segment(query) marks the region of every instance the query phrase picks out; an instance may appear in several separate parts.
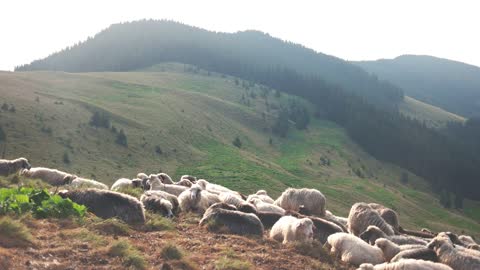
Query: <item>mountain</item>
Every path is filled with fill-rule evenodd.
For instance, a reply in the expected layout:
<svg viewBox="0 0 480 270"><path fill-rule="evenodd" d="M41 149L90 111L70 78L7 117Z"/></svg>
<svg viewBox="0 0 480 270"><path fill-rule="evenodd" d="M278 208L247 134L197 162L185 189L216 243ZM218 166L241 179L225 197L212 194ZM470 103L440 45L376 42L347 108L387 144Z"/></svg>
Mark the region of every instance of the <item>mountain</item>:
<svg viewBox="0 0 480 270"><path fill-rule="evenodd" d="M241 77L251 77L255 75L250 72L265 70L289 68L296 71L305 76L317 76L330 85L336 85L349 92L365 97L372 103L390 108L396 103L401 101L403 94L401 90L385 81L380 81L374 76L370 75L362 69L341 59L314 51L298 44L287 42L258 31L248 31L233 33L214 32L170 21L144 20L113 25L85 41L42 59L23 66L17 67L15 71L48 70L58 70L70 72L105 71L126 71L149 67L160 62L171 61L192 64L210 70L235 75Z"/></svg>
<svg viewBox="0 0 480 270"><path fill-rule="evenodd" d="M468 118L475 117L480 117L480 68L475 66L455 61L430 56L416 55L406 55L391 59L385 59L374 61L362 61L353 63L376 75L383 80L387 80L400 87L405 91L405 94L421 101L438 106L446 110Z"/></svg>
<svg viewBox="0 0 480 270"><path fill-rule="evenodd" d="M436 230L466 231L473 234L480 232L478 209L478 202L466 200L464 206L467 217L459 211L443 209L425 180L402 168L373 158L348 136L346 130L335 123L314 117L314 105L304 99L277 91L258 84L182 64L168 63L133 72L100 72L78 73L52 72L0 72L0 104L7 104L9 109L0 111L0 125L6 133L6 140L0 143L0 147L6 159L26 155L34 166L46 166L63 170L110 184L120 177L132 178L139 172L153 173L162 170L177 179L184 174L195 175L248 194L264 188L273 197L278 196L286 187L311 187L320 189L328 198L328 209L346 217L352 204L359 201L378 202L393 208L400 214L402 224L408 228L427 227ZM290 129L285 137L272 134L271 130L283 108L291 108L292 104L306 108L311 120L307 129L298 130L290 119ZM111 128L91 125L92 116L97 112L107 115ZM121 129L126 135L126 146L117 142ZM233 141L238 137L241 143L240 147L234 146ZM0 186L8 184L8 179L0 178Z"/></svg>

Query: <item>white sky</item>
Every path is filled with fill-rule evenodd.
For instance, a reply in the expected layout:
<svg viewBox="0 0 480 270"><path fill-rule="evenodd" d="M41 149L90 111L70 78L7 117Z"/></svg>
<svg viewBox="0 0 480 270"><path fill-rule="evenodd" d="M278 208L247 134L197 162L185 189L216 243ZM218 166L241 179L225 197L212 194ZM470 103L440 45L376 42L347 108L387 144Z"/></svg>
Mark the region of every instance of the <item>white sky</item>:
<svg viewBox="0 0 480 270"><path fill-rule="evenodd" d="M454 0L449 1L435 0L382 0L278 1L245 0L235 1L192 0L194 1L164 0L151 1L141 0L129 1L83 0L79 1L67 0L0 0L0 70L13 70L14 66L24 64L46 56L67 46L83 40L114 23L148 18L159 19L171 19L210 30L229 32L251 29L260 30L276 37L302 44L317 51L337 56L349 60L369 60L383 58L391 58L404 54L426 54L460 61L480 66L480 1Z"/></svg>

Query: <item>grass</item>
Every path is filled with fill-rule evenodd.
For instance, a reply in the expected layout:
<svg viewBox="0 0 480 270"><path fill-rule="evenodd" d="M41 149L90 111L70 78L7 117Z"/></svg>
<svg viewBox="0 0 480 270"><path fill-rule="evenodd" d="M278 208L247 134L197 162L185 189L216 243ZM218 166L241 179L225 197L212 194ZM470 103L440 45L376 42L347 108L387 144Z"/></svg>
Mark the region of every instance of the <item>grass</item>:
<svg viewBox="0 0 480 270"><path fill-rule="evenodd" d="M242 87L235 85L233 78L212 73L209 77L204 70L197 73L185 72L183 65L167 64L147 70L134 72L75 73L47 72L0 73L2 101L16 105L17 113L3 113L0 122L8 136L6 158L16 158L18 153L28 157L33 165L56 168L109 184L121 177L134 178L138 172L155 173L163 170L177 179L183 174L191 174L248 194L260 189L266 189L272 197L278 196L286 187L308 187L320 189L327 197L327 207L336 214L346 216L351 205L356 201L377 202L396 208L400 215L401 223L409 227L423 226L439 230L465 231L474 234L480 232L478 202L466 203L464 213L443 209L422 179L409 173L409 186L399 185L400 175L404 170L372 158L353 143L343 129L333 123L312 118L312 123L305 132L292 129L286 139L273 136L269 131L279 107L285 105L293 97L283 94L278 99L271 90L264 99L259 85L249 89L257 93L249 107L241 102L242 95L248 96ZM115 134L109 130L89 127L88 122L93 112L98 110L108 112L116 129L124 129L128 139L128 148L115 145ZM152 219L147 226L152 230L163 230L173 226L163 219ZM446 115L430 109L426 117L441 119ZM237 135L242 141L241 150L230 144ZM62 157L66 151L72 159L70 164L63 164ZM138 198L141 191L132 189L122 191ZM354 168L361 170L365 179L360 179L353 172ZM328 158L330 165L320 165L320 158ZM52 129L51 135L41 131L45 125ZM0 178L0 185L10 184L10 179ZM411 103L412 108L425 109L421 104ZM161 155L155 151L156 145L162 148ZM35 101L35 96L40 96L39 103ZM270 108L264 105L267 98ZM273 144L268 143L273 137Z"/></svg>
<svg viewBox="0 0 480 270"><path fill-rule="evenodd" d="M123 266L130 267L134 269L147 269L147 263L145 259L138 250L131 245L128 241L124 240L118 240L111 245L107 253L109 256L116 257L120 257L123 261Z"/></svg>
<svg viewBox="0 0 480 270"><path fill-rule="evenodd" d="M220 270L245 270L254 269L254 267L248 262L244 260L229 258L225 256L219 259L215 264L215 269Z"/></svg>
<svg viewBox="0 0 480 270"><path fill-rule="evenodd" d="M93 231L91 231L86 228L79 228L77 229L65 231L60 232L60 237L64 238L77 239L83 242L86 242L90 244L95 247L100 247L104 246L108 244L108 240L104 237L98 234Z"/></svg>
<svg viewBox="0 0 480 270"><path fill-rule="evenodd" d="M90 226L96 230L98 232L103 234L116 235L126 236L130 234L131 231L129 226L127 224L120 220L115 218L109 218L111 219L102 220L91 225Z"/></svg>
<svg viewBox="0 0 480 270"><path fill-rule="evenodd" d="M143 190L141 188L127 187L122 187L117 191L128 195L134 196L132 197L140 198L143 193Z"/></svg>
<svg viewBox="0 0 480 270"><path fill-rule="evenodd" d="M147 220L144 226L144 230L147 231L161 231L172 230L175 228L175 224L171 220L156 214L147 213Z"/></svg>
<svg viewBox="0 0 480 270"><path fill-rule="evenodd" d="M9 248L14 247L25 247L30 246L34 244L33 238L30 232L26 226L18 221L6 216L0 218L0 246Z"/></svg>
<svg viewBox="0 0 480 270"><path fill-rule="evenodd" d="M160 253L160 255L163 259L168 260L181 260L184 256L182 251L175 245L171 243L167 243L162 249Z"/></svg>

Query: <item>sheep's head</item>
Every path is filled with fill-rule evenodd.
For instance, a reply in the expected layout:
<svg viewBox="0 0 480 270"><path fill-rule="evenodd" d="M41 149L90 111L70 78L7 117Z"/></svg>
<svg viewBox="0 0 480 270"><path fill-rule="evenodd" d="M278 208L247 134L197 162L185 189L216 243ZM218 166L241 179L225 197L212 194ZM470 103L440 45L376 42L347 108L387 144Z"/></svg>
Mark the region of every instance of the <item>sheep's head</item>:
<svg viewBox="0 0 480 270"><path fill-rule="evenodd" d="M67 185L71 184L72 181L76 178L78 177L75 175L70 175L72 174L68 175L64 177L62 183L63 181L63 185Z"/></svg>
<svg viewBox="0 0 480 270"><path fill-rule="evenodd" d="M267 195L267 192L264 190L258 190L256 193L256 195Z"/></svg>
<svg viewBox="0 0 480 270"><path fill-rule="evenodd" d="M361 233L359 237L366 242L372 244L374 244L377 239L381 237L384 237L385 235L378 227L371 225L367 227L367 229L362 233Z"/></svg>
<svg viewBox="0 0 480 270"><path fill-rule="evenodd" d="M137 178L144 180L142 179L147 179L150 177L144 173L138 173L137 176Z"/></svg>
<svg viewBox="0 0 480 270"><path fill-rule="evenodd" d="M188 187L191 187L193 184L190 180L186 178L182 178L178 183L175 184Z"/></svg>
<svg viewBox="0 0 480 270"><path fill-rule="evenodd" d="M69 191L67 190L60 190L58 193L59 196L65 199L66 198L68 198Z"/></svg>
<svg viewBox="0 0 480 270"><path fill-rule="evenodd" d="M380 238L376 240L375 241L375 246L379 247L380 249L384 250L391 244L389 240L384 238Z"/></svg>
<svg viewBox="0 0 480 270"><path fill-rule="evenodd" d="M23 169L27 169L28 171L31 167L31 166L28 160L27 159L22 157L23 158L19 158L19 159L21 163L21 168Z"/></svg>
<svg viewBox="0 0 480 270"><path fill-rule="evenodd" d="M201 189L205 190L208 183L206 180L202 179L199 180L195 183L201 187Z"/></svg>
<svg viewBox="0 0 480 270"><path fill-rule="evenodd" d="M162 215L163 216L168 218L172 218L174 216L172 212L173 207L170 201L164 199L160 199L160 211Z"/></svg>
<svg viewBox="0 0 480 270"><path fill-rule="evenodd" d="M190 198L192 201L196 201L200 199L202 189L201 188L197 186L193 186L190 190Z"/></svg>
<svg viewBox="0 0 480 270"><path fill-rule="evenodd" d="M443 233L439 233L439 235L438 235L434 238L427 244L427 248L434 249L432 250L436 251L443 246L449 246L454 247L454 246L447 234Z"/></svg>
<svg viewBox="0 0 480 270"><path fill-rule="evenodd" d="M147 178L143 178L142 181L142 188L145 190L150 190L151 186L150 181L148 178L147 176Z"/></svg>
<svg viewBox="0 0 480 270"><path fill-rule="evenodd" d="M295 229L297 233L297 236L299 232L307 241L312 241L313 239L313 230L315 226L314 225L312 221L308 218L304 218L299 220L298 220L296 226L295 224Z"/></svg>
<svg viewBox="0 0 480 270"><path fill-rule="evenodd" d="M142 187L142 180L140 179L133 179L132 181L132 185L135 189L136 188Z"/></svg>

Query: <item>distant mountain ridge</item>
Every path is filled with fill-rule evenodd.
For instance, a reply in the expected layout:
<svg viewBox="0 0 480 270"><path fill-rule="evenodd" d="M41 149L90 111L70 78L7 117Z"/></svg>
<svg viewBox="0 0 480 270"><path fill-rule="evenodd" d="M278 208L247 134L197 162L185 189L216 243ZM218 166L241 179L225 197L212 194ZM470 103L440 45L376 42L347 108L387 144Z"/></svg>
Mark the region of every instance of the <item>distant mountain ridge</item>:
<svg viewBox="0 0 480 270"><path fill-rule="evenodd" d="M97 34L92 38L42 59L16 68L16 71L43 70L58 70L70 72L111 71L128 71L148 67L158 63L171 61L197 65L202 68L225 73L242 73L237 69L257 69L290 68L306 76L318 76L329 84L338 86L348 91L364 97L373 103L385 105L390 108L392 104L402 101L403 93L400 89L385 81L380 81L374 76L370 75L362 69L339 58L316 52L303 46L279 39L258 31L247 31L232 33L213 32L171 21L142 20L127 23L115 24ZM220 66L224 70L214 70Z"/></svg>
<svg viewBox="0 0 480 270"><path fill-rule="evenodd" d="M435 105L452 112L467 117L480 117L480 68L475 66L456 61L429 56L421 55L404 55L393 59L383 59L375 61L367 61L351 62L363 68L369 72L376 74L380 79L387 80L402 88L406 94L414 98L430 104Z"/></svg>

